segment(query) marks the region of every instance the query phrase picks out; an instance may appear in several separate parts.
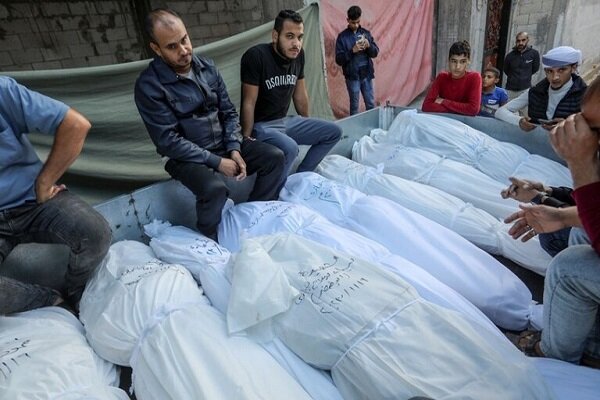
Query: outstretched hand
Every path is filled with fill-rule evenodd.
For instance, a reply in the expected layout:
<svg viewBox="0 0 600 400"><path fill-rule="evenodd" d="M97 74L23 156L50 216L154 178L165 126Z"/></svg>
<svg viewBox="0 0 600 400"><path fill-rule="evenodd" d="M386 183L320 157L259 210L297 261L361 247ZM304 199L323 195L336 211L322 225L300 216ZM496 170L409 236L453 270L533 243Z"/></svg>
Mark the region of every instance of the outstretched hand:
<svg viewBox="0 0 600 400"><path fill-rule="evenodd" d="M521 238L522 243L531 239L539 233L547 233L554 232L567 227L561 213L561 209L542 205L537 205L519 204L520 210L507 217L504 221L506 223L514 223L508 232L514 240Z"/></svg>
<svg viewBox="0 0 600 400"><path fill-rule="evenodd" d="M508 177L512 184L500 192L503 199L511 198L521 202L529 202L537 195L547 192L548 190L542 183L514 177Z"/></svg>

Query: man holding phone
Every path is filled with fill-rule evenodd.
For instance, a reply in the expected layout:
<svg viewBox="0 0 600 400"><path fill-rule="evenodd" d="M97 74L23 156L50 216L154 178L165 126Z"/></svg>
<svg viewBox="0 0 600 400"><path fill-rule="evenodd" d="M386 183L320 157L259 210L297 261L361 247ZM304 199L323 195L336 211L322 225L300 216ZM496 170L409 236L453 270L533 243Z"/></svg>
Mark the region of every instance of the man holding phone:
<svg viewBox="0 0 600 400"><path fill-rule="evenodd" d="M556 124L572 114L580 112L581 108L581 102L587 86L577 73L577 67L581 60L581 51L568 46L560 46L549 51L541 57L546 77L537 84L496 111L495 118L520 126L523 131L528 132L540 126L547 130L551 130ZM517 112L528 106L529 117L520 117Z"/></svg>

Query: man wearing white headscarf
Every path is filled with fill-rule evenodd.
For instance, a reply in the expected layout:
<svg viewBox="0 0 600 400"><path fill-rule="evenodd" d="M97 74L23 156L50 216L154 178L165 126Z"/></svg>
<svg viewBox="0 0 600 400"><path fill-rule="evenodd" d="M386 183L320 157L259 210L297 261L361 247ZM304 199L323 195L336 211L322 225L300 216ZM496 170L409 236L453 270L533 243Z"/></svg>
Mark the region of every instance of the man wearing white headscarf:
<svg viewBox="0 0 600 400"><path fill-rule="evenodd" d="M552 49L542 56L542 64L547 77L496 111L495 118L502 120L518 126L527 133L540 125L549 131L556 124L572 114L579 112L582 98L587 86L577 73L577 66L581 63L582 57L581 51L569 46L560 46ZM528 106L528 117L522 117L515 113Z"/></svg>

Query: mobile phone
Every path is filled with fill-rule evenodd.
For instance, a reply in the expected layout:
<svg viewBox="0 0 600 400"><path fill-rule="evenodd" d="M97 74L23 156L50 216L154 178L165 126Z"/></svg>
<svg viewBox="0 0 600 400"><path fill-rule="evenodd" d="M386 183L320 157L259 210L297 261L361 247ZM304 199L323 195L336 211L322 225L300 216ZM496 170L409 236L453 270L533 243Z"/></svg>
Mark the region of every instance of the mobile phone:
<svg viewBox="0 0 600 400"><path fill-rule="evenodd" d="M541 124L554 125L558 122L557 121L545 119L538 119L537 121Z"/></svg>

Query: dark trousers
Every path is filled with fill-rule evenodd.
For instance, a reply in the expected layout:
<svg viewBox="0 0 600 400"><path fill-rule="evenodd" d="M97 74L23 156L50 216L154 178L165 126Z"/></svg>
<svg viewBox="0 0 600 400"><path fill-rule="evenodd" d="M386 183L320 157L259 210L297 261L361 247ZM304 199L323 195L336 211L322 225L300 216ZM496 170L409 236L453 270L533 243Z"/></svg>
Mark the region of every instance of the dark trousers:
<svg viewBox="0 0 600 400"><path fill-rule="evenodd" d="M228 197L229 192L222 174L203 164L184 162L170 159L165 166L165 170L175 179L179 181L196 195L197 229L206 236L215 239L218 225L221 220L221 211ZM255 140L244 139L242 143L240 153L246 164L247 170L247 175L257 174L254 187L249 197L249 201L263 201L276 199L279 193L279 183L284 167L284 156L282 151L271 145Z"/></svg>
<svg viewBox="0 0 600 400"><path fill-rule="evenodd" d="M77 306L87 281L91 274L103 259L111 243L111 233L107 222L99 213L81 199L67 191L62 191L53 198L42 204L32 202L0 212L0 265L18 243L45 243L66 244L70 249L69 263L65 277L66 297L72 305ZM0 276L0 314L7 314L29 310L44 306L50 305L58 299L58 292L46 287L24 283L11 278Z"/></svg>

